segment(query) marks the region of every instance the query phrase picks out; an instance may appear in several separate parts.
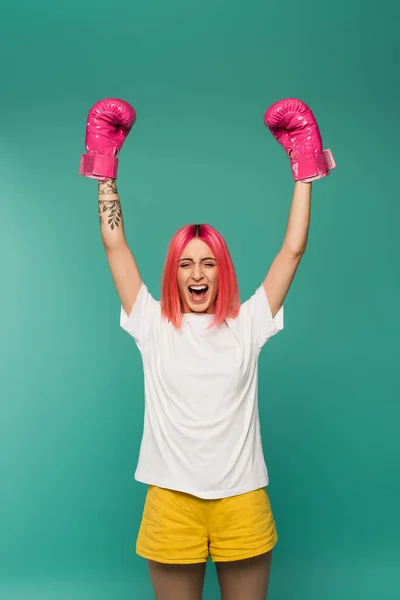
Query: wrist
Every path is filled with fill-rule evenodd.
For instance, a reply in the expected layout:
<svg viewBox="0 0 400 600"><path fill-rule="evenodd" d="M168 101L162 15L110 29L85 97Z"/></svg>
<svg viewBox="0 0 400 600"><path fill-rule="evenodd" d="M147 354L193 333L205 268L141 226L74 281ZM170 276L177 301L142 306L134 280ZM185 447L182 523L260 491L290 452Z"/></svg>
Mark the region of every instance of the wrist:
<svg viewBox="0 0 400 600"><path fill-rule="evenodd" d="M294 182L294 186L295 188L304 189L310 189L312 186L312 181L308 182L300 180L298 180Z"/></svg>
<svg viewBox="0 0 400 600"><path fill-rule="evenodd" d="M105 181L98 181L98 199L102 201L119 200L119 196L115 179L110 178Z"/></svg>

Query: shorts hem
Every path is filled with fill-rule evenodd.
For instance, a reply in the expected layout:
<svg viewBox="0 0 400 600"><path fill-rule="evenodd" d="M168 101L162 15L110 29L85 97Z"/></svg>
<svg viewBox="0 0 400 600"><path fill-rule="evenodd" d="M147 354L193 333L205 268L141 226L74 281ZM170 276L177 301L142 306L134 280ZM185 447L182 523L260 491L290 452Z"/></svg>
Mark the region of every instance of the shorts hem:
<svg viewBox="0 0 400 600"><path fill-rule="evenodd" d="M239 556L231 557L227 558L223 557L218 557L218 558L211 556L212 563L221 563L234 562L248 559L257 557L270 551L274 548L279 538L276 538L271 544L267 544L263 547L256 550L250 551L246 553Z"/></svg>
<svg viewBox="0 0 400 600"><path fill-rule="evenodd" d="M144 552L136 550L136 554L142 558L155 562L163 564L193 564L206 563L208 558L188 559L168 559L161 557L156 556L149 553Z"/></svg>

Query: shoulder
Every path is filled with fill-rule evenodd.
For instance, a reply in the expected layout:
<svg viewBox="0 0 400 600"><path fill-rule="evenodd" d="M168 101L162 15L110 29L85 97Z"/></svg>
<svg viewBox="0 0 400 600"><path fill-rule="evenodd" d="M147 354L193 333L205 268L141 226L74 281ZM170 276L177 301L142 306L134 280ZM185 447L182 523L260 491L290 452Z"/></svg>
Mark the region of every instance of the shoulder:
<svg viewBox="0 0 400 600"><path fill-rule="evenodd" d="M124 310L121 306L120 319L120 326L134 338L140 347L143 347L150 333L153 329L155 325L161 321L161 306L160 301L154 299L146 285L142 282L141 286L133 307L129 315Z"/></svg>
<svg viewBox="0 0 400 600"><path fill-rule="evenodd" d="M267 296L263 285L260 285L250 297L246 301L241 304L238 316L234 319L228 320L228 325L244 335L250 336L255 339L260 349L264 345L266 341L284 328L284 317L283 305L274 318L273 317Z"/></svg>

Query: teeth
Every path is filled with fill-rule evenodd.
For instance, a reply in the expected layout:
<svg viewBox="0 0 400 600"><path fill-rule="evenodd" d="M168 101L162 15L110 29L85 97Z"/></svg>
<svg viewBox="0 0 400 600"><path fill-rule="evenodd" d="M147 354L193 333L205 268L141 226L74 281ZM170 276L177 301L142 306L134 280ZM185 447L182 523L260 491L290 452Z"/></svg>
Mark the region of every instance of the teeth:
<svg viewBox="0 0 400 600"><path fill-rule="evenodd" d="M200 290L207 289L207 286L205 285L200 285L196 286L192 285L193 286L188 286L192 289Z"/></svg>

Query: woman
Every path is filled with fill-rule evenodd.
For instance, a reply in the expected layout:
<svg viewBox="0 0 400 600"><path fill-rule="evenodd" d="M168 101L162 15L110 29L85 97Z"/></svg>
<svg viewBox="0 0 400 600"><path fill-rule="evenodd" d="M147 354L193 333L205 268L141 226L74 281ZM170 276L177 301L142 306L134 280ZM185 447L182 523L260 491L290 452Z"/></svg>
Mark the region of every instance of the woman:
<svg viewBox="0 0 400 600"><path fill-rule="evenodd" d="M257 365L259 352L265 343L283 328L283 303L306 247L309 226L312 181L328 174L335 165L329 150L323 151L317 123L310 109L298 100L290 99L276 103L266 112L265 123L289 155L295 182L293 197L284 241L263 282L250 299L240 305L235 271L226 243L220 234L209 225L187 225L177 231L170 242L165 265L160 302L154 300L142 280L134 258L125 240L120 202L116 184L118 161L116 157L135 120L134 108L122 100L108 99L96 104L89 113L86 136L87 153L81 158L80 174L99 180L98 189L101 235L114 282L121 301L121 325L134 339L142 355L145 381L145 411L144 428L136 479L149 486L137 543L137 553L147 559L156 600L201 600L207 556L215 562L223 600L262 600L266 599L272 551L278 537L266 489L268 477L263 455L257 404Z"/></svg>

